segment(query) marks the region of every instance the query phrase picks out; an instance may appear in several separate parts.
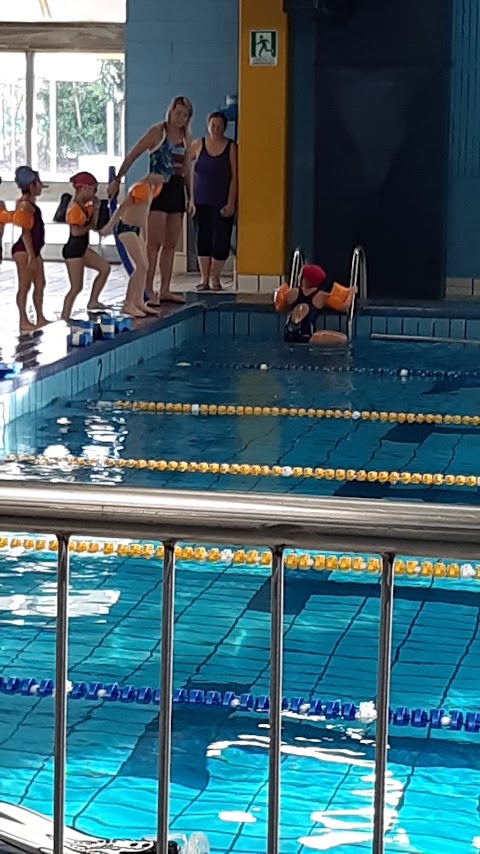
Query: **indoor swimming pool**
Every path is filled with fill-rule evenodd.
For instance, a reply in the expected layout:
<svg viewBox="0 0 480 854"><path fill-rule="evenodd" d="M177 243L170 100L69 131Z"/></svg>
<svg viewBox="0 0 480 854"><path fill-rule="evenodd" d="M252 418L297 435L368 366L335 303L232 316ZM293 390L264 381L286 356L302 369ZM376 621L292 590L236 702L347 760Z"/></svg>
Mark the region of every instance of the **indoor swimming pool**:
<svg viewBox="0 0 480 854"><path fill-rule="evenodd" d="M480 379L467 348L357 344L351 354L313 352L253 338L204 338L109 377L70 399L61 396L46 408L13 421L3 429L1 477L175 488L245 490L478 504L478 471L480 424L476 420ZM456 566L451 578L435 577L435 570L398 575L394 609L391 705L398 713L390 728L386 851L414 854L461 854L480 850L478 728L436 728L419 714L412 720L405 710L477 712L480 651L479 584L476 564ZM213 854L264 854L266 837L268 724L266 714L238 706L180 702L174 705L170 812L172 833L207 832ZM177 689L261 697L269 692L270 570L259 557L237 561L231 543L213 543L220 550L213 561L193 548L177 561L174 682ZM345 571L330 562L322 570L286 568L283 695L296 700L370 704L376 694L380 582L363 555L357 571ZM344 854L371 850L372 798L375 725L367 717L351 721L332 716L298 714L290 709L283 718L281 852L287 854L327 851ZM159 687L162 561L132 548L100 545L96 554L86 541L71 558L69 678L72 682ZM76 829L104 837L138 837L155 833L158 765L158 709L132 692L129 700L68 699L67 823ZM56 557L48 545L25 534L0 545L0 672L7 677L50 679L54 670ZM0 693L0 799L51 815L53 699ZM295 409L297 414L203 414L201 405ZM190 404L189 413L159 412L134 407L134 401ZM416 473L421 480L347 478L347 472ZM189 469L190 462L251 467L227 472ZM148 467L148 461L181 461L185 467ZM335 476L304 476L305 468L333 471ZM298 415L301 408L323 410L324 416ZM349 411L350 417L324 417L327 410ZM434 416L409 423L401 414ZM442 482L429 482L426 475L442 475ZM261 548L252 530L252 550ZM464 480L449 486L448 476Z"/></svg>
<svg viewBox="0 0 480 854"><path fill-rule="evenodd" d="M476 416L480 378L468 359L471 353L464 348L382 344L359 345L352 355L328 353L241 338L202 339L102 381L100 368L98 384L66 401L60 397L46 408L14 420L3 431L1 476L34 478L206 489L211 488L379 498L391 497L442 502L478 503L476 460L480 451L480 426L474 423L402 423L398 416L414 412L434 416ZM132 411L115 405L116 400L131 406L136 402L175 402L197 406L203 404L311 408L351 413L349 417L229 417ZM281 467L283 476L259 476L254 472L228 474L194 471L151 470L143 466L148 460ZM475 487L412 481L404 483L383 475L402 471L414 474L475 478ZM304 477L288 469L320 467L336 476ZM350 483L346 472L382 473L381 479L357 478ZM139 461L136 467L113 465L116 459ZM41 457L37 465L20 458L33 455ZM382 412L393 413L395 420L380 420Z"/></svg>

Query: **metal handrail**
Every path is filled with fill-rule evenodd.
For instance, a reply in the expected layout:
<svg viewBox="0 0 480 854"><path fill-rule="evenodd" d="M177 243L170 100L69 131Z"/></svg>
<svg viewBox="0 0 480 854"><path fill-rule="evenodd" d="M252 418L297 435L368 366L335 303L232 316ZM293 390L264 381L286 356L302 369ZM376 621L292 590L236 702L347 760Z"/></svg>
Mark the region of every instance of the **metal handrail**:
<svg viewBox="0 0 480 854"><path fill-rule="evenodd" d="M304 265L305 261L303 253L301 249L298 247L294 250L292 261L289 282L290 289L291 288L297 287L300 275L301 270Z"/></svg>
<svg viewBox="0 0 480 854"><path fill-rule="evenodd" d="M367 298L367 271L366 254L362 246L356 246L353 251L351 263L350 277L349 284L350 288L356 287L357 291L352 300L347 319L347 334L348 340L352 340L353 334L353 324L357 298L363 301Z"/></svg>
<svg viewBox="0 0 480 854"><path fill-rule="evenodd" d="M29 484L3 481L0 486L0 529L55 533L59 540L58 562L55 687L54 808L53 854L64 854L68 641L69 543L71 534L86 532L96 535L158 539L164 541L165 553L162 587L161 664L160 683L157 854L168 854L169 796L170 781L172 669L174 634L175 542L184 539L207 543L249 544L253 541L272 548L269 743L268 820L267 854L279 854L280 778L282 695L284 548L337 548L381 553L383 560L381 591L375 768L373 854L384 853L384 813L388 726L394 574L394 558L399 552L471 559L480 548L480 507L452 506L353 499L300 497L228 493L119 488L111 491L92 485Z"/></svg>

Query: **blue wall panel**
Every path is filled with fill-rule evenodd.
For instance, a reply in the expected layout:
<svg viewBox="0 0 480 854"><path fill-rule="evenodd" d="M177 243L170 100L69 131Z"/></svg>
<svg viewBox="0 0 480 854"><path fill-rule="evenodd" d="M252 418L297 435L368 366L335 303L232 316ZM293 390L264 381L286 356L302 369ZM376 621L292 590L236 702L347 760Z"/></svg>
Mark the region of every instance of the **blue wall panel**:
<svg viewBox="0 0 480 854"><path fill-rule="evenodd" d="M480 60L479 56L480 42L480 3L476 0L452 0L452 58L451 91L450 156L448 226L448 241L447 272L449 276L472 278L480 276Z"/></svg>
<svg viewBox="0 0 480 854"><path fill-rule="evenodd" d="M195 111L193 130L194 136L203 135L206 114L224 102L225 95L237 93L238 67L238 0L128 0L126 32L126 144L129 149L152 124L162 121L170 99L177 95L185 95L192 101ZM132 170L132 177L138 177L146 169L146 159Z"/></svg>

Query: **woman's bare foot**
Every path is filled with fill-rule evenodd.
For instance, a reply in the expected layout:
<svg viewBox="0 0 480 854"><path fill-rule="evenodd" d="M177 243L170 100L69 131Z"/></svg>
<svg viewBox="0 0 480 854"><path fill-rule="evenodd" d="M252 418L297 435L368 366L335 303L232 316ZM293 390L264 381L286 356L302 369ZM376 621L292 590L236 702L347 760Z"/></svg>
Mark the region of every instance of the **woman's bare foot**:
<svg viewBox="0 0 480 854"><path fill-rule="evenodd" d="M160 300L162 303L167 302L179 304L184 304L186 301L184 297L178 294L174 293L170 291L165 292L160 294Z"/></svg>
<svg viewBox="0 0 480 854"><path fill-rule="evenodd" d="M202 292L210 290L210 286L209 283L200 282L197 286L196 289L197 292Z"/></svg>
<svg viewBox="0 0 480 854"><path fill-rule="evenodd" d="M43 316L41 316L41 317L37 319L37 328L41 328L49 324L51 322Z"/></svg>
<svg viewBox="0 0 480 854"><path fill-rule="evenodd" d="M146 316L146 312L139 308L133 304L129 304L125 303L123 307L123 313L135 318L140 318Z"/></svg>
<svg viewBox="0 0 480 854"><path fill-rule="evenodd" d="M27 319L21 321L20 326L20 334L25 334L36 331L36 325L32 323Z"/></svg>
<svg viewBox="0 0 480 854"><path fill-rule="evenodd" d="M218 282L212 282L212 286L211 286L213 291L223 291L223 288L220 281L216 281Z"/></svg>
<svg viewBox="0 0 480 854"><path fill-rule="evenodd" d="M109 307L99 301L90 301L87 305L87 310L90 311L98 311L105 310Z"/></svg>
<svg viewBox="0 0 480 854"><path fill-rule="evenodd" d="M142 311L146 314L159 317L158 316L160 308L161 310L161 305L153 306L152 306L148 304L144 304L141 308Z"/></svg>

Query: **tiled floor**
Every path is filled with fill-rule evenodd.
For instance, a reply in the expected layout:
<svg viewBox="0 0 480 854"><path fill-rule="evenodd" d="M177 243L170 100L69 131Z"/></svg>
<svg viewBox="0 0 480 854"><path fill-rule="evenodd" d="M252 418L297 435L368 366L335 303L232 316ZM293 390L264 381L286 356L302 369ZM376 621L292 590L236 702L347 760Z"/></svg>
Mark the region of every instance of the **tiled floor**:
<svg viewBox="0 0 480 854"><path fill-rule="evenodd" d="M16 278L14 264L6 260L0 267L0 284L2 296L2 309L0 315L0 336L3 341L17 334L18 317L16 306ZM47 282L47 286L45 294L45 314L49 319L58 320L60 316L64 297L68 289L68 283L64 263L46 262L45 266ZM120 306L124 298L127 281L127 274L121 265L112 266L112 272L102 296L104 302L111 305ZM175 275L171 290L179 292L194 291L198 280L198 274ZM93 274L87 271L85 287L76 304L76 313L84 313L88 301ZM232 283L232 278L224 278L224 288L231 291Z"/></svg>

